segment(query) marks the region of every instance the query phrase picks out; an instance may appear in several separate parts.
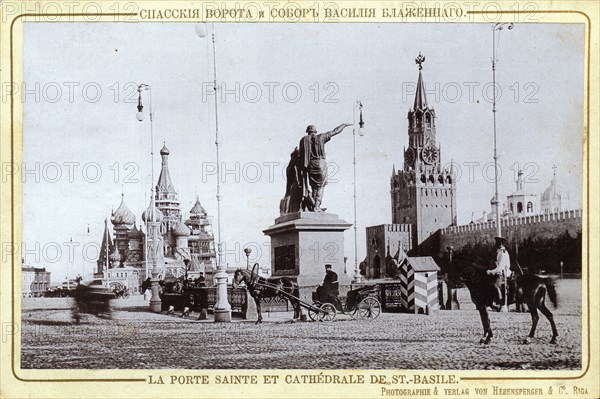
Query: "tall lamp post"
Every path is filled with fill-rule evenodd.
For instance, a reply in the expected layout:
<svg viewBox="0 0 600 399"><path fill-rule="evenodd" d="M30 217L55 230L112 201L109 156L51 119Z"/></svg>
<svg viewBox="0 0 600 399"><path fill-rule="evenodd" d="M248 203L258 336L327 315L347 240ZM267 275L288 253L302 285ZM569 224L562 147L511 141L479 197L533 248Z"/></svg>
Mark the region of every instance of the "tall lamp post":
<svg viewBox="0 0 600 399"><path fill-rule="evenodd" d="M244 252L246 256L247 264L247 271L249 268L249 257L252 251L252 249L248 247L244 249Z"/></svg>
<svg viewBox="0 0 600 399"><path fill-rule="evenodd" d="M353 283L360 283L362 279L358 265L357 230L357 207L356 162L356 135L362 136L365 134L363 116L362 110L363 106L360 100L357 99L353 107L353 196L354 218L354 270ZM357 130L356 117L357 108L359 111L359 119L358 128Z"/></svg>
<svg viewBox="0 0 600 399"><path fill-rule="evenodd" d="M499 207L498 178L497 134L496 125L496 65L498 61L496 57L496 31L501 31L505 27L509 30L513 30L514 24L512 23L502 23L498 22L492 27L493 37L493 54L492 61L493 83L493 105L492 109L493 113L493 128L494 150L493 156L495 169L495 194L493 202L495 208L496 224L496 236L501 237L501 229ZM506 273L503 273L504 291L504 302L502 306L502 311L508 311L507 300L507 294Z"/></svg>
<svg viewBox="0 0 600 399"><path fill-rule="evenodd" d="M147 92L149 101L150 136L151 141L150 145L151 165L151 184L154 184L153 126L152 98L151 93L151 87L145 83L138 86L138 101L136 117L140 123L145 119L145 115L143 111L142 98L142 92ZM154 312L161 312L161 300L159 294L158 269L157 254L158 248L153 248L151 251L152 264L151 281L151 287L150 309ZM152 189L150 204L151 212L148 216L146 233L151 235L153 246L157 244L158 223L155 211L155 198L154 191Z"/></svg>
<svg viewBox="0 0 600 399"><path fill-rule="evenodd" d="M214 24L213 22L212 41L213 69L213 84L214 96L215 118L215 135L217 183L216 183L217 215L217 272L214 276L217 282L217 290L216 303L214 307L214 322L231 322L231 307L227 298L227 279L226 266L222 258L221 225L221 213L220 208L221 204L220 183L221 176L220 171L219 142L219 128L218 119L217 78L216 47L216 39L214 31ZM204 38L208 35L208 30L205 23L200 23L195 26L196 33L200 38Z"/></svg>

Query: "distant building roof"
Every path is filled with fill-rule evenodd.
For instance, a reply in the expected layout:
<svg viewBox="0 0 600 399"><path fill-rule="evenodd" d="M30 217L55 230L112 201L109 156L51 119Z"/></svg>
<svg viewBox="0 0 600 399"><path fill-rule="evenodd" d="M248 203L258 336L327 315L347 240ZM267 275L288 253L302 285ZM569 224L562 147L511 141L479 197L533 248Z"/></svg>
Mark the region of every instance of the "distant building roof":
<svg viewBox="0 0 600 399"><path fill-rule="evenodd" d="M40 268L31 266L23 265L22 267L22 271L27 272L34 272L39 273L46 272L46 269L44 268Z"/></svg>
<svg viewBox="0 0 600 399"><path fill-rule="evenodd" d="M440 270L439 266L438 266L431 256L425 256L423 257L407 257L406 259L413 269L417 272L438 271Z"/></svg>

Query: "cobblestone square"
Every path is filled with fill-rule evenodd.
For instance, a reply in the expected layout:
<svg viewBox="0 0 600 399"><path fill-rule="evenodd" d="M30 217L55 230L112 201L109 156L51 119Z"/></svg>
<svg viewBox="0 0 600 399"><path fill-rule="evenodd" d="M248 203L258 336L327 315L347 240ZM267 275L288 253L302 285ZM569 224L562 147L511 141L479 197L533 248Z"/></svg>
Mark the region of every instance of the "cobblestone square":
<svg viewBox="0 0 600 399"><path fill-rule="evenodd" d="M580 369L582 364L581 323L581 280L557 280L559 307L553 310L559 333L558 344L549 345L551 334L549 323L544 318L540 319L535 339L528 345L521 344L531 325L529 313L490 313L494 337L489 345L478 344L482 329L478 314L465 288L459 291L460 311L439 311L429 316L398 313L383 313L376 321L358 321L342 315L332 322L289 323L287 314L266 315L263 325L256 325L250 320L237 320L229 325L195 321L195 317L185 318L149 313L141 297L115 300L112 320L86 315L78 326L70 320L69 299L26 299L23 304L22 345L21 364L22 368L97 369L114 368L133 369L183 368L190 369L447 369L481 370L486 369Z"/></svg>

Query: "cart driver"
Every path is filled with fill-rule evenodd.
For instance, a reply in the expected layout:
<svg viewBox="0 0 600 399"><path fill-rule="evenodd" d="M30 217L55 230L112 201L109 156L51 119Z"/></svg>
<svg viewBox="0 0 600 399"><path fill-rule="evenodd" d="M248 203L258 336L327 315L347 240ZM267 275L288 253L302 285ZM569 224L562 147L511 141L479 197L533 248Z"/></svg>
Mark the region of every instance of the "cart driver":
<svg viewBox="0 0 600 399"><path fill-rule="evenodd" d="M322 286L317 288L318 295L322 303L328 302L338 306L339 304L339 290L338 275L332 269L332 264L325 264L325 275Z"/></svg>

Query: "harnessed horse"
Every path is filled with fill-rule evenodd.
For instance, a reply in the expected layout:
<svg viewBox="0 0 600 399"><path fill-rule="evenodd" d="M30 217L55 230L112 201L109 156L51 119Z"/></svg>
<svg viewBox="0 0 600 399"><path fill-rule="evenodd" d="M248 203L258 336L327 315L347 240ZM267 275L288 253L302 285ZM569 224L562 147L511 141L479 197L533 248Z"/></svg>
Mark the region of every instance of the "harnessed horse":
<svg viewBox="0 0 600 399"><path fill-rule="evenodd" d="M550 277L544 277L528 273L522 273L516 277L514 287L510 287L507 296L507 303L511 304L521 302L527 304L532 320L532 325L529 335L525 338L524 343L529 343L529 338L534 338L537 325L539 319L538 310L549 320L552 330L551 344L555 344L558 335L551 311L545 305L546 293L554 306L557 307L557 295L553 281ZM465 283L470 292L472 300L480 314L485 335L480 340L480 344L488 344L493 336L487 306L493 307L493 303L497 296L497 292L490 277L487 273L487 268L473 263L460 265L460 270Z"/></svg>
<svg viewBox="0 0 600 399"><path fill-rule="evenodd" d="M279 297L288 300L291 304L294 310L294 321L301 319L301 308L299 298L299 289L296 281L286 277L277 277L266 278L258 275L256 271L258 264L254 264L252 271L241 269L237 269L234 274L233 281L234 288L244 282L250 294L255 301L258 315L257 324L262 322L261 305L261 299L266 298Z"/></svg>

